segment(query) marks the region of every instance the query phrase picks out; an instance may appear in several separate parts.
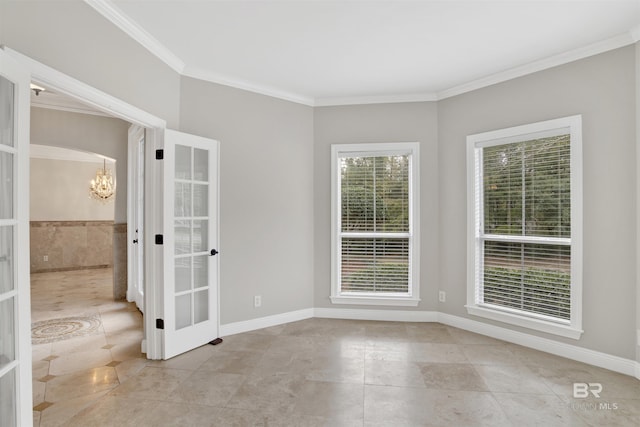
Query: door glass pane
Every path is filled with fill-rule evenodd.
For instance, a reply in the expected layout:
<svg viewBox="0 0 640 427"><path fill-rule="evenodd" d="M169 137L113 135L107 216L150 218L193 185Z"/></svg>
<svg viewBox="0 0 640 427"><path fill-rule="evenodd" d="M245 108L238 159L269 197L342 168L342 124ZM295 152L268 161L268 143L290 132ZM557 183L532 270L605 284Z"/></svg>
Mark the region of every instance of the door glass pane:
<svg viewBox="0 0 640 427"><path fill-rule="evenodd" d="M208 289L194 293L194 323L196 324L205 321L209 319L208 306L208 301L209 297L208 294Z"/></svg>
<svg viewBox="0 0 640 427"><path fill-rule="evenodd" d="M194 216L200 217L204 216L208 216L208 193L209 187L208 185L194 184L194 195L193 193L194 201L193 205L194 211Z"/></svg>
<svg viewBox="0 0 640 427"><path fill-rule="evenodd" d="M191 257L184 257L175 259L175 292L178 293L192 289L191 288Z"/></svg>
<svg viewBox="0 0 640 427"><path fill-rule="evenodd" d="M11 146L14 146L13 128L14 122L14 83L5 78L0 76L0 144Z"/></svg>
<svg viewBox="0 0 640 427"><path fill-rule="evenodd" d="M200 288L208 286L208 267L209 255L199 256L193 257L194 279L194 289Z"/></svg>
<svg viewBox="0 0 640 427"><path fill-rule="evenodd" d="M0 378L0 425L3 426L12 427L17 425L17 419L16 410L17 410L15 398L17 394L15 379L15 369L12 369Z"/></svg>
<svg viewBox="0 0 640 427"><path fill-rule="evenodd" d="M14 201L13 196L13 189L14 185L13 180L13 154L4 152L0 152L0 219L9 219L13 218L13 205Z"/></svg>
<svg viewBox="0 0 640 427"><path fill-rule="evenodd" d="M176 220L174 229L175 241L175 255L186 254L191 254L191 221L187 220Z"/></svg>
<svg viewBox="0 0 640 427"><path fill-rule="evenodd" d="M13 226L2 226L0 229L0 293L4 293L14 289L13 264Z"/></svg>
<svg viewBox="0 0 640 427"><path fill-rule="evenodd" d="M186 146L176 145L175 148L175 179L185 179L190 180L192 179L191 168L191 148Z"/></svg>
<svg viewBox="0 0 640 427"><path fill-rule="evenodd" d="M208 181L208 150L199 149L195 148L194 151L194 175L193 179L197 181Z"/></svg>
<svg viewBox="0 0 640 427"><path fill-rule="evenodd" d="M191 293L183 295L177 296L175 298L175 306L176 330L186 327L191 325Z"/></svg>
<svg viewBox="0 0 640 427"><path fill-rule="evenodd" d="M191 216L191 184L187 183L180 183L176 182L175 185L174 213L175 217L187 217Z"/></svg>
<svg viewBox="0 0 640 427"><path fill-rule="evenodd" d="M193 253L208 251L208 220L193 220Z"/></svg>
<svg viewBox="0 0 640 427"><path fill-rule="evenodd" d="M0 302L0 370L9 363L15 360L15 352L14 317L14 298L12 297Z"/></svg>

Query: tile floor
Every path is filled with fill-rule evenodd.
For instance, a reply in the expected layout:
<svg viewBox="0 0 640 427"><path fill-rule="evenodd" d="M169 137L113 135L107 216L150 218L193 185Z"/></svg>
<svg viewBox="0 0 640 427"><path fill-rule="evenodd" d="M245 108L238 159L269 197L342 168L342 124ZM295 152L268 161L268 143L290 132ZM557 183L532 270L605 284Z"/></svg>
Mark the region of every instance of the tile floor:
<svg viewBox="0 0 640 427"><path fill-rule="evenodd" d="M637 379L439 324L429 324L312 319L227 337L218 347L207 345L167 361L147 361L139 352L141 316L131 304L110 301L110 270L33 275L33 320L99 312L105 330L93 336L34 346L34 421L36 426L454 426L640 426L640 383ZM573 382L601 383L603 387L600 399L573 399Z"/></svg>

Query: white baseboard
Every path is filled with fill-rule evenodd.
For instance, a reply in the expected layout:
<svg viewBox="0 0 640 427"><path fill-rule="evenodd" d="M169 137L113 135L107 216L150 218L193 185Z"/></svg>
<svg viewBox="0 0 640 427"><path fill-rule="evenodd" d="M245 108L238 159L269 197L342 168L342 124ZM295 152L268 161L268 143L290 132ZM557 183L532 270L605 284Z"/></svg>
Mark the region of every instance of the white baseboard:
<svg viewBox="0 0 640 427"><path fill-rule="evenodd" d="M310 308L289 312L243 321L220 325L220 336L222 337L255 330L278 325L306 319L314 317L314 309Z"/></svg>
<svg viewBox="0 0 640 427"><path fill-rule="evenodd" d="M466 330L527 347L607 369L635 377L640 379L640 363L633 360L620 357L536 336L470 319L451 315L444 313L438 313L438 321L443 324Z"/></svg>
<svg viewBox="0 0 640 427"><path fill-rule="evenodd" d="M385 321L424 322L436 322L549 353L632 376L640 379L640 362L548 339L466 318L433 311L356 309L326 308L311 308L227 324L220 326L220 333L222 337L306 319L315 317L322 318Z"/></svg>
<svg viewBox="0 0 640 427"><path fill-rule="evenodd" d="M349 319L356 320L396 321L409 322L438 322L438 313L430 311L402 310L386 310L364 309L351 309L329 308L314 308L314 317L323 318Z"/></svg>

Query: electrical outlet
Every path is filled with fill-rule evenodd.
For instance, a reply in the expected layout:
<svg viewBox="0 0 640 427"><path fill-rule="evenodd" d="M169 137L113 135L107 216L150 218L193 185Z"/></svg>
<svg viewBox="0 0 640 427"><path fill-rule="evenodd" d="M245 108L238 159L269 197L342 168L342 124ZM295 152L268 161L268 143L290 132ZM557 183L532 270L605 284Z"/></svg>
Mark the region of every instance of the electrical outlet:
<svg viewBox="0 0 640 427"><path fill-rule="evenodd" d="M254 296L254 308L256 308L261 307L261 302L262 304L261 297L262 296Z"/></svg>
<svg viewBox="0 0 640 427"><path fill-rule="evenodd" d="M445 302L446 300L446 292L444 291L439 291L439 302Z"/></svg>
<svg viewBox="0 0 640 427"><path fill-rule="evenodd" d="M44 255L43 257L43 261L46 262L48 262L48 255Z"/></svg>

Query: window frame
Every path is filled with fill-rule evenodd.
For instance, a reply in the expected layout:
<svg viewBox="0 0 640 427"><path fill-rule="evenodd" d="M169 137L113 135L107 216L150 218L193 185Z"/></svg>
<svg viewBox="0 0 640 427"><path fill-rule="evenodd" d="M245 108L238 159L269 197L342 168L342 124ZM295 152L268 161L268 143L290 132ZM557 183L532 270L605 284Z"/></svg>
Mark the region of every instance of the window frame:
<svg viewBox="0 0 640 427"><path fill-rule="evenodd" d="M332 303L339 304L405 306L417 306L420 301L420 282L419 278L420 250L420 230L419 169L420 159L418 142L392 142L382 143L331 144L331 269L332 282L330 299ZM342 258L341 237L341 212L342 208L341 189L340 159L344 157L363 156L370 156L401 155L410 154L409 171L409 231L408 235L409 243L409 290L407 294L391 293L350 293L341 291L341 262Z"/></svg>
<svg viewBox="0 0 640 427"><path fill-rule="evenodd" d="M582 333L582 322L583 220L582 216L583 204L582 115L571 116L487 132L467 136L467 302L466 306L468 314L569 338L579 339ZM489 307L480 302L480 288L483 269L482 244L484 235L480 218L483 214L482 166L481 161L483 148L490 146L527 141L534 137L542 138L555 130L569 128L570 142L570 177L571 235L569 239L571 251L570 275L571 273L570 318L567 322L546 316L529 313L516 309ZM550 244L561 241L566 244L566 238L536 237L523 240L538 240ZM504 241L522 241L521 235L511 239L504 237Z"/></svg>

